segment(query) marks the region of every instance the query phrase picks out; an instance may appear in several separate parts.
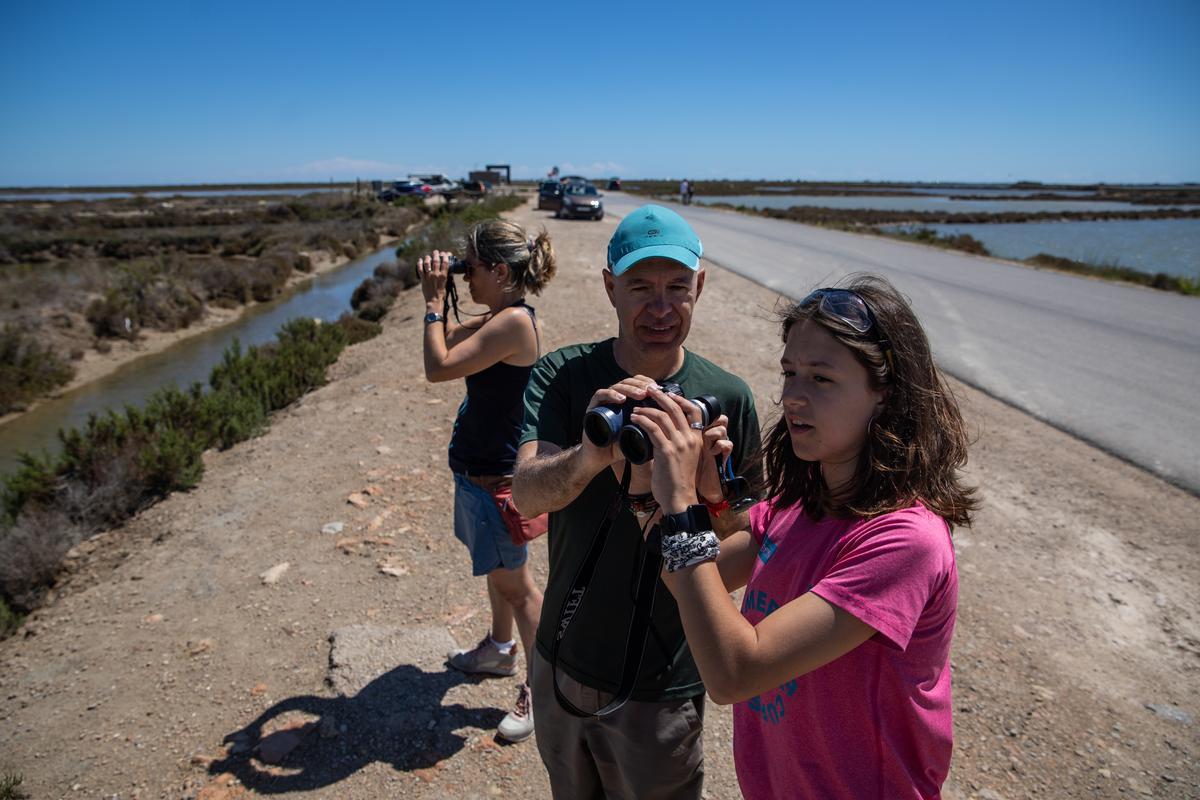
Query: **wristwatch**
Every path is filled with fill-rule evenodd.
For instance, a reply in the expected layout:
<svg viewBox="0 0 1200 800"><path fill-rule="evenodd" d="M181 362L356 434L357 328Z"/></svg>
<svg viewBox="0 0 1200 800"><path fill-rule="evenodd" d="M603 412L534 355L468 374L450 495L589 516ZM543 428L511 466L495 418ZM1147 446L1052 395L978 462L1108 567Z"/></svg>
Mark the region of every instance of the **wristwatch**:
<svg viewBox="0 0 1200 800"><path fill-rule="evenodd" d="M710 513L706 505L697 504L689 506L682 512L674 514L664 514L660 522L663 537L680 534L694 535L714 530Z"/></svg>
<svg viewBox="0 0 1200 800"><path fill-rule="evenodd" d="M438 312L430 311L424 316L424 322L427 324L444 321L445 319L444 315Z"/></svg>

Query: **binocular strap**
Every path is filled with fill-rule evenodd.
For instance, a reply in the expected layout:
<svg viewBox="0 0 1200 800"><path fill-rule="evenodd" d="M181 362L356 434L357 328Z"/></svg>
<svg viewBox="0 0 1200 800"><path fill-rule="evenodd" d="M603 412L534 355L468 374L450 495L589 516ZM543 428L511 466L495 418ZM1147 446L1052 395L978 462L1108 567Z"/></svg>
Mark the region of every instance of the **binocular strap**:
<svg viewBox="0 0 1200 800"><path fill-rule="evenodd" d="M621 680L616 693L608 703L596 711L587 711L580 709L564 696L559 687L557 677L557 659L559 645L583 600L613 524L625 503L631 476L631 466L627 461L618 494L596 531L586 557L580 566L560 610L557 627L551 648L550 661L555 695L561 707L575 717L604 717L612 714L624 705L631 696L639 673L651 622L654 601L663 559L658 549L647 543L644 548L634 601L634 612L626 642Z"/></svg>

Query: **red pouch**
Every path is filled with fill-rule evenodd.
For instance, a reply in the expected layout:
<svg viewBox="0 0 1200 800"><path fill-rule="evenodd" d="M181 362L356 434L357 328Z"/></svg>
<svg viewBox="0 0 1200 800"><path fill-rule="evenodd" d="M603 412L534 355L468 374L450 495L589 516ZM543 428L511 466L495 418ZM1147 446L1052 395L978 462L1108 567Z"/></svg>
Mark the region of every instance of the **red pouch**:
<svg viewBox="0 0 1200 800"><path fill-rule="evenodd" d="M511 495L511 485L506 483L504 486L489 490L496 504L508 530L510 538L514 545L519 546L524 545L546 533L548 529L548 514L543 514L531 519L523 517L512 504Z"/></svg>

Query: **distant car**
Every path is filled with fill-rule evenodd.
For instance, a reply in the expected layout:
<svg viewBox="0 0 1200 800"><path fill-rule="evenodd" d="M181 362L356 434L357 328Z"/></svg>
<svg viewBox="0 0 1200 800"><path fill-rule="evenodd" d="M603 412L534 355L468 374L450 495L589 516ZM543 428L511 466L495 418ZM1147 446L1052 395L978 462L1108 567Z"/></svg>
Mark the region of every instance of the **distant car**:
<svg viewBox="0 0 1200 800"><path fill-rule="evenodd" d="M621 189L621 183L619 177L612 177L609 181L607 185L607 190L618 191Z"/></svg>
<svg viewBox="0 0 1200 800"><path fill-rule="evenodd" d="M562 204L556 215L560 218L578 218L582 217L597 220L603 219L604 211L601 196L594 185L588 184L568 184L562 198Z"/></svg>
<svg viewBox="0 0 1200 800"><path fill-rule="evenodd" d="M487 194L489 190L488 185L482 181L468 181L461 181L461 190L464 195L471 197L481 197Z"/></svg>
<svg viewBox="0 0 1200 800"><path fill-rule="evenodd" d="M462 187L458 182L454 181L443 175L439 174L432 174L428 175L410 175L410 181L419 182L429 186L432 194L445 195L455 194L461 191Z"/></svg>
<svg viewBox="0 0 1200 800"><path fill-rule="evenodd" d="M421 181L407 180L409 181L395 181L387 188L382 190L378 195L379 200L388 201L405 197L428 197L434 193L433 187Z"/></svg>
<svg viewBox="0 0 1200 800"><path fill-rule="evenodd" d="M449 195L460 192L463 189L459 183L443 176L432 176L428 182L435 194Z"/></svg>
<svg viewBox="0 0 1200 800"><path fill-rule="evenodd" d="M542 182L539 187L537 210L543 210L557 211L562 207L563 188L563 184L556 180L548 180Z"/></svg>

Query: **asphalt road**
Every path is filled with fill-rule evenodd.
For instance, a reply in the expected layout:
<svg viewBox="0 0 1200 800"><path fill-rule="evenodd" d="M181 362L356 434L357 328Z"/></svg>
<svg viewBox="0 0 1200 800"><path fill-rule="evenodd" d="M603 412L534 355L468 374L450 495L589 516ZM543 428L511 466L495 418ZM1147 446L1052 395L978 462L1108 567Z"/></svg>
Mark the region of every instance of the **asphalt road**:
<svg viewBox="0 0 1200 800"><path fill-rule="evenodd" d="M1200 493L1200 299L1034 269L995 259L968 255L888 239L850 234L789 222L700 207L668 204L687 218L702 239L706 258L795 300L852 272L867 271L885 275L909 296L926 329L939 364L950 374L1051 424L1145 468L1194 493ZM612 191L604 197L607 212L621 217L645 200Z"/></svg>

